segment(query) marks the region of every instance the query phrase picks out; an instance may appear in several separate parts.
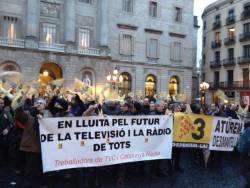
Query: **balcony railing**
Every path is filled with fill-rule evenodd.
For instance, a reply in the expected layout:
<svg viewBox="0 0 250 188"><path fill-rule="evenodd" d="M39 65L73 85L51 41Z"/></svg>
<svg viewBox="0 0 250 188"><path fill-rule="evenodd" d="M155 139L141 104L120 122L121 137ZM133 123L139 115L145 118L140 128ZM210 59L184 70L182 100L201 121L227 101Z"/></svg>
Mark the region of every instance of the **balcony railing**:
<svg viewBox="0 0 250 188"><path fill-rule="evenodd" d="M250 18L250 10L244 10L241 15L241 20L245 20Z"/></svg>
<svg viewBox="0 0 250 188"><path fill-rule="evenodd" d="M39 49L42 50L50 51L61 52L65 52L65 45L63 44L51 43L43 42L39 42Z"/></svg>
<svg viewBox="0 0 250 188"><path fill-rule="evenodd" d="M4 38L0 37L0 46L13 47L20 48L24 48L24 45L25 43L23 39L16 39Z"/></svg>
<svg viewBox="0 0 250 188"><path fill-rule="evenodd" d="M221 22L219 21L217 21L213 23L213 30L219 29L221 26Z"/></svg>
<svg viewBox="0 0 250 188"><path fill-rule="evenodd" d="M221 61L219 60L214 60L216 61L211 61L210 64L210 68L220 68L221 66Z"/></svg>
<svg viewBox="0 0 250 188"><path fill-rule="evenodd" d="M100 54L100 50L99 49L91 48L84 48L78 47L77 53L82 55L86 55L99 56Z"/></svg>
<svg viewBox="0 0 250 188"><path fill-rule="evenodd" d="M250 89L250 80L244 80L242 81L238 81L234 82L234 88L239 89Z"/></svg>
<svg viewBox="0 0 250 188"><path fill-rule="evenodd" d="M244 32L244 33L239 35L239 41L241 42L250 41L250 32Z"/></svg>
<svg viewBox="0 0 250 188"><path fill-rule="evenodd" d="M238 57L238 64L241 65L250 64L250 57L244 56L242 57Z"/></svg>
<svg viewBox="0 0 250 188"><path fill-rule="evenodd" d="M65 44L51 43L44 42L40 41L41 42L36 42L28 40L20 39L13 39L0 37L0 46L8 47L21 48L25 48L29 49L31 48L34 50L40 50L56 52L69 53L77 54L81 55L100 56L107 56L107 54L99 49L95 48L82 48L74 46L73 47L73 48L69 50L67 49Z"/></svg>
<svg viewBox="0 0 250 188"><path fill-rule="evenodd" d="M235 36L231 36L224 39L224 45L228 46L231 45L235 44L236 40L236 37Z"/></svg>
<svg viewBox="0 0 250 188"><path fill-rule="evenodd" d="M227 17L226 21L226 25L230 25L235 23L235 16L230 16L228 17Z"/></svg>
<svg viewBox="0 0 250 188"><path fill-rule="evenodd" d="M220 83L218 82L209 82L209 89L211 90L215 90L220 88Z"/></svg>
<svg viewBox="0 0 250 188"><path fill-rule="evenodd" d="M214 49L221 47L221 40L216 40L218 41L212 41L211 44L211 48Z"/></svg>
<svg viewBox="0 0 250 188"><path fill-rule="evenodd" d="M235 66L236 64L236 59L234 58L232 59L224 59L223 62L223 66L227 67L230 66Z"/></svg>
<svg viewBox="0 0 250 188"><path fill-rule="evenodd" d="M209 83L209 89L214 90L221 89L228 90L232 90L249 89L250 87L250 80L245 80L247 81L234 81L218 82L213 82Z"/></svg>

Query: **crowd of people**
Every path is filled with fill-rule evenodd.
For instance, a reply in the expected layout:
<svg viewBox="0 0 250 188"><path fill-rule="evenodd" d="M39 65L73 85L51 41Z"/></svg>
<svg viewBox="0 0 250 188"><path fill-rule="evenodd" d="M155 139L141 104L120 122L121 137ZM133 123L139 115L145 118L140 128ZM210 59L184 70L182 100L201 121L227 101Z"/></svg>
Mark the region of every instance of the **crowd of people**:
<svg viewBox="0 0 250 188"><path fill-rule="evenodd" d="M76 117L85 116L108 115L118 115L122 116L139 115L163 115L167 113L182 112L192 112L196 114L203 114L224 117L230 117L234 119L242 118L238 112L239 106L235 105L229 105L221 104L208 106L197 103L189 105L182 102L175 101L157 100L151 97L146 97L141 101L137 101L128 96L121 102L112 101L112 100L105 101L101 104L93 100L82 101L76 93L69 101L56 95L50 98L24 98L14 110L11 105L11 100L7 97L0 98L0 167L9 164L15 173L22 177L24 187L50 187L50 180L57 176L65 178L70 178L72 174L77 174L79 182L79 187L88 187L93 184L97 187L101 184L99 176L98 168L88 168L69 170L65 170L43 174L42 169L41 152L39 134L39 126L38 119L45 117ZM114 175L114 179L119 187L124 186L126 180L130 175L139 171L143 173L147 170L149 177L155 180L161 176L165 176L172 173L173 171L181 173L184 172L180 165L180 157L182 149L178 148L173 148L173 155L172 160L168 160L166 169L162 164L162 160L159 160L116 165L110 167ZM212 160L211 165L218 167L222 156L220 152L214 151L211 156ZM202 152L196 149L194 152L194 157L197 157L197 162L203 164ZM249 173L243 164L244 174ZM93 182L89 182L90 180L89 175L91 175ZM241 151L245 152L245 148L241 148Z"/></svg>

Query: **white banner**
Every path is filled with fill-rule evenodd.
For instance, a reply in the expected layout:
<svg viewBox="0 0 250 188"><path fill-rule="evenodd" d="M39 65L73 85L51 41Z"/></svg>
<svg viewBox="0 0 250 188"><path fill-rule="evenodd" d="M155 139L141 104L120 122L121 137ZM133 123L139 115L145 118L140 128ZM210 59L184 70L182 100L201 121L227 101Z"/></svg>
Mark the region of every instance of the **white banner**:
<svg viewBox="0 0 250 188"><path fill-rule="evenodd" d="M237 145L239 138L240 134L243 132L244 126L244 122L236 119L232 119L219 117L213 117L213 120L211 136L209 148L210 150L227 151L233 151L234 147Z"/></svg>
<svg viewBox="0 0 250 188"><path fill-rule="evenodd" d="M43 169L44 172L73 168L86 167L92 167L110 165L129 162L160 159L170 159L172 152L172 142L173 116L113 116L101 117L97 116L83 117L59 118L44 118L39 121L40 127L40 137L42 153Z"/></svg>

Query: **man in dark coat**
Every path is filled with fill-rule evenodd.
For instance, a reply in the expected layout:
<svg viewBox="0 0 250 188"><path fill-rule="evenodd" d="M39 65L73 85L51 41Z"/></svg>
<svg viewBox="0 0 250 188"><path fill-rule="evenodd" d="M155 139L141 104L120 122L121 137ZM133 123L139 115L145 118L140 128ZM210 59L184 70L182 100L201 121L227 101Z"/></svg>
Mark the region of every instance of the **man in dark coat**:
<svg viewBox="0 0 250 188"><path fill-rule="evenodd" d="M6 165L6 161L8 158L8 141L7 139L8 133L11 127L11 122L10 118L6 112L4 110L4 101L1 97L0 99L0 166L5 163Z"/></svg>
<svg viewBox="0 0 250 188"><path fill-rule="evenodd" d="M250 188L250 113L248 113L248 114L245 118L244 116L245 125L245 129L243 133L240 138L239 142L238 147L240 154L240 170L242 175L245 179L247 183L246 188Z"/></svg>

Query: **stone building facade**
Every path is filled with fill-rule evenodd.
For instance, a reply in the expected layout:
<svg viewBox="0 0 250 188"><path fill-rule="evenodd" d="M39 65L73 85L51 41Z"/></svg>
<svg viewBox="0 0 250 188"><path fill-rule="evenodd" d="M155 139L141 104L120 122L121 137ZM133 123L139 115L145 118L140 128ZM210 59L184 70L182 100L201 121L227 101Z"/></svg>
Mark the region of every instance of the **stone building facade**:
<svg viewBox="0 0 250 188"><path fill-rule="evenodd" d="M198 27L193 15L193 0L169 0L167 4L164 0L0 0L0 70L19 70L24 76L24 81L38 79L43 82L64 77L66 86L71 86L75 78L83 80L87 78L97 94L107 82L106 76L116 68L123 77L123 82L118 85L119 91L124 93L133 92L140 92L146 95L152 95L156 93L185 94L188 100L191 100L192 82L192 73L196 63L196 51L197 31Z"/></svg>
<svg viewBox="0 0 250 188"><path fill-rule="evenodd" d="M215 94L217 89L221 89L232 103L240 103L244 101L249 104L250 88L249 74L250 58L250 0L219 0L210 5L204 10L202 18L203 18L203 58L202 65L203 79L210 84L209 94L207 93L207 103L218 102L218 99Z"/></svg>

